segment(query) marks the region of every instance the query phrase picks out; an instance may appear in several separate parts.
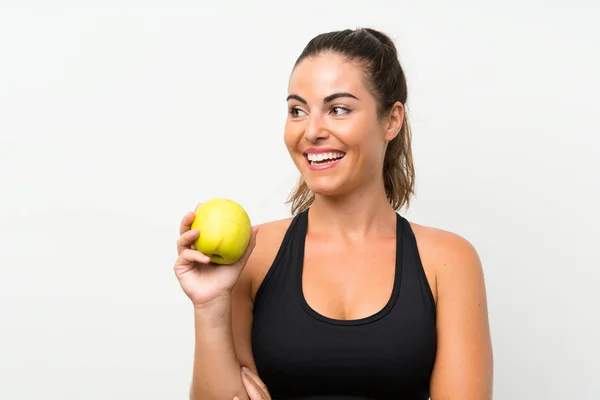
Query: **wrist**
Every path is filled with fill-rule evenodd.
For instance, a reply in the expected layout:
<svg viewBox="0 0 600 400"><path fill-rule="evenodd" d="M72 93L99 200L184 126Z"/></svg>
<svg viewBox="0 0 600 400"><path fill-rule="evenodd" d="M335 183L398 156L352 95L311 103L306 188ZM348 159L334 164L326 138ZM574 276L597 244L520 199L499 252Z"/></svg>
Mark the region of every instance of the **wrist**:
<svg viewBox="0 0 600 400"><path fill-rule="evenodd" d="M201 304L194 304L193 306L195 319L199 322L204 323L208 323L212 325L222 322L226 322L230 320L231 306L231 296L228 294L223 294L208 302Z"/></svg>

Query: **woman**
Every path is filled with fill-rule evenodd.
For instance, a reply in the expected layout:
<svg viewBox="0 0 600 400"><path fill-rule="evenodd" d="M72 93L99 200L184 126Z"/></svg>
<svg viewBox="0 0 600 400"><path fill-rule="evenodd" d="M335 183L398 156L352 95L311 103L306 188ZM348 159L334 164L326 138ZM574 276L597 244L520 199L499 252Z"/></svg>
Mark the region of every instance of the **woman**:
<svg viewBox="0 0 600 400"><path fill-rule="evenodd" d="M195 355L191 399L323 398L418 399L490 399L492 390L492 357L484 281L479 257L469 242L453 233L408 222L397 211L408 204L414 187L410 130L405 111L408 87L393 43L388 36L371 28L325 33L311 40L296 62L289 81L288 114L283 140L302 178L290 199L293 217L254 227L250 246L240 261L232 266L214 266L190 245L200 233L189 228L195 214L189 213L182 219L175 273L194 306L195 326Z"/></svg>

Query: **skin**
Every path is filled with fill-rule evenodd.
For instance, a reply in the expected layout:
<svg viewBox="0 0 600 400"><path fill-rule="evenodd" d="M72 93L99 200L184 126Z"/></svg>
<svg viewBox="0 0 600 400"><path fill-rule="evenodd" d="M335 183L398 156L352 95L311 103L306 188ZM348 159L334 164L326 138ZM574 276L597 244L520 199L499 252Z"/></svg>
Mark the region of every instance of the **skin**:
<svg viewBox="0 0 600 400"><path fill-rule="evenodd" d="M315 197L309 216L302 289L309 305L322 315L338 319L357 319L376 313L384 306L391 294L394 270L396 216L386 197L381 173L386 146L398 134L404 118L404 107L397 102L384 120L377 117L375 99L365 86L363 71L354 63L345 61L338 55L328 53L303 60L292 73L289 83L288 116L285 127L284 141L292 159ZM493 361L483 271L477 252L467 240L453 233L412 223L423 265L437 308L438 349L431 384L431 400L491 400ZM252 307L256 293L275 257L291 218L259 225L245 264L239 267L239 279L221 296L205 304L195 304L197 324L196 359L191 398L270 399L268 390L258 376L251 348ZM304 153L309 147L327 147L343 151L347 154L335 168L313 172L308 168ZM183 248L187 247L196 233L186 232L185 217L182 226ZM204 370L201 365L224 358L216 369ZM187 294L193 296L195 285L188 282ZM350 93L328 101L323 101L337 93Z"/></svg>

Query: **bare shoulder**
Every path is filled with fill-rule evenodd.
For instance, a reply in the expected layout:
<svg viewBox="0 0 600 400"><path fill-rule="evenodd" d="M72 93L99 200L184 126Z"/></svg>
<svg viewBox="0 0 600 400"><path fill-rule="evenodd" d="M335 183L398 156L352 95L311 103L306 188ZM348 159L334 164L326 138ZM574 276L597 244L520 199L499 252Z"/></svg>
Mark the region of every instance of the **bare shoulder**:
<svg viewBox="0 0 600 400"><path fill-rule="evenodd" d="M244 272L250 284L251 297L253 301L259 287L274 261L287 231L294 217L290 217L264 223L258 225L258 229L255 247L244 270Z"/></svg>
<svg viewBox="0 0 600 400"><path fill-rule="evenodd" d="M432 265L435 269L436 274L442 274L447 271L459 269L467 271L480 269L481 265L479 255L473 244L467 239L456 233L437 228L411 223L411 226L415 234L421 255L435 262Z"/></svg>
<svg viewBox="0 0 600 400"><path fill-rule="evenodd" d="M430 274L434 277L436 288L436 297L438 344L436 360L431 382L431 398L446 397L465 399L491 399L493 383L493 358L489 325L486 294L482 265L477 251L471 242L458 234L440 229L411 223L426 273Z"/></svg>
<svg viewBox="0 0 600 400"><path fill-rule="evenodd" d="M482 281L482 267L479 255L473 244L467 239L459 234L442 229L418 224L411 222L411 227L415 235L420 256L425 270L433 290L436 301L444 287L451 285L456 288L461 286L461 282L468 285L471 280Z"/></svg>

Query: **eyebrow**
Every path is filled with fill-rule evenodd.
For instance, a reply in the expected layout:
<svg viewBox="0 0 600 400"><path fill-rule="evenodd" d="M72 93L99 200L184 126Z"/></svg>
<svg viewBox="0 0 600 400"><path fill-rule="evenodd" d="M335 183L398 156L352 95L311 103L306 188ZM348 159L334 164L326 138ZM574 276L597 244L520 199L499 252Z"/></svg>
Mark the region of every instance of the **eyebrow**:
<svg viewBox="0 0 600 400"><path fill-rule="evenodd" d="M329 103L339 98L346 97L353 98L357 100L359 100L358 98L350 93L344 92L338 92L340 93L335 93L327 96L323 99L323 103ZM290 99L294 99L304 104L308 104L306 100L300 96L293 94L291 94L287 96L286 101L289 101Z"/></svg>

